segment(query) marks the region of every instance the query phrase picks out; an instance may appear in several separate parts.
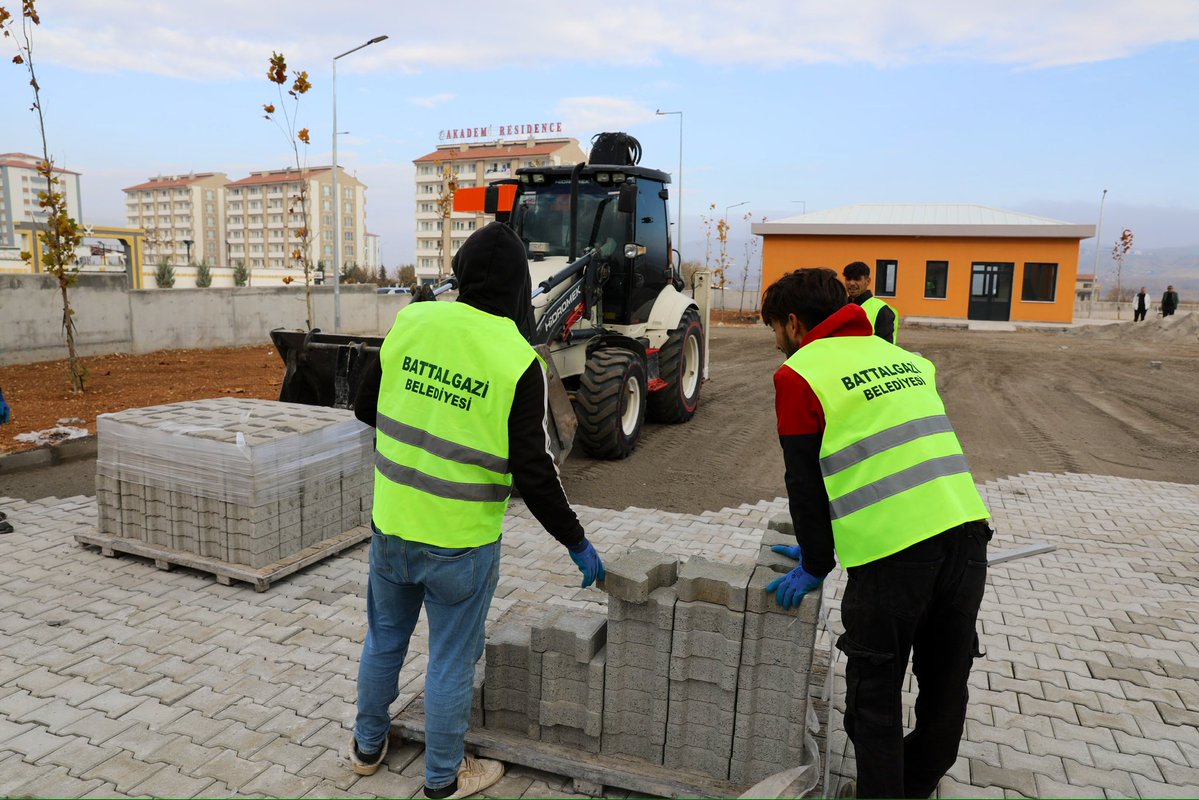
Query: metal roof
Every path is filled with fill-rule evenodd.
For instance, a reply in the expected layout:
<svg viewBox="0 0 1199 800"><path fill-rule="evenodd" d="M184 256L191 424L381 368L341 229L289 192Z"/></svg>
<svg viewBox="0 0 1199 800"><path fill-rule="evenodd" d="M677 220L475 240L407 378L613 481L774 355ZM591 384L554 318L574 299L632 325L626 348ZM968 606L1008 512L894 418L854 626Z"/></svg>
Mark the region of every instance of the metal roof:
<svg viewBox="0 0 1199 800"><path fill-rule="evenodd" d="M1095 226L1078 224L974 204L859 204L754 224L751 231L756 234L772 235L928 236L949 237L1088 238L1095 236Z"/></svg>

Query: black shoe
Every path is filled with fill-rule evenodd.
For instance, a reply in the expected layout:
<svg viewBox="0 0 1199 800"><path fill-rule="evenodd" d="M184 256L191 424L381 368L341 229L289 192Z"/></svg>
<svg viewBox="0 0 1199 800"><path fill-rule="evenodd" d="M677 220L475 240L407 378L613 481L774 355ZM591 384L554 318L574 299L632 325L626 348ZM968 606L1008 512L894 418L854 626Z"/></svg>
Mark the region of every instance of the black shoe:
<svg viewBox="0 0 1199 800"><path fill-rule="evenodd" d="M6 534L14 532L14 528L10 523L6 522L0 522L0 534Z"/></svg>

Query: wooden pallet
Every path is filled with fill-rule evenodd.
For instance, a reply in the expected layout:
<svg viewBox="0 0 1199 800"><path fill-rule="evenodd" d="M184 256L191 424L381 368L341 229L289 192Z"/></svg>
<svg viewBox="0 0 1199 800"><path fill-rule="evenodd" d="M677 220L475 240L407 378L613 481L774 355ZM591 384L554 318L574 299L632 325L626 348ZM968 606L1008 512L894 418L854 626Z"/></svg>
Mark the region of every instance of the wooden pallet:
<svg viewBox="0 0 1199 800"><path fill-rule="evenodd" d="M170 570L175 565L213 574L219 583L229 586L234 579L252 584L257 592L265 592L275 581L369 539L372 534L370 526L357 526L261 568L255 568L248 565L233 563L135 540L92 532L77 533L74 538L79 544L97 546L103 555L111 557L118 552L151 558L159 569Z"/></svg>
<svg viewBox="0 0 1199 800"><path fill-rule="evenodd" d="M575 792L601 798L605 787L627 790L642 796L649 795L673 798L737 798L747 787L687 771L620 756L588 753L571 747L532 740L511 731L471 728L464 739L478 755L570 777ZM424 719L423 696L417 696L392 720L394 731L407 740L424 742Z"/></svg>

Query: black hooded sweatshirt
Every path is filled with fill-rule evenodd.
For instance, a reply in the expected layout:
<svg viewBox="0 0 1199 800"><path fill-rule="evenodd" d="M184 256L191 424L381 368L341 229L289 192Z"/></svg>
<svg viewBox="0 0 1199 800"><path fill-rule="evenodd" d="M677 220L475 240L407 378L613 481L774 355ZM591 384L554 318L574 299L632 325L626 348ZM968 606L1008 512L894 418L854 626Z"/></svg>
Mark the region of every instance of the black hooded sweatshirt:
<svg viewBox="0 0 1199 800"><path fill-rule="evenodd" d="M582 542L584 531L567 499L551 453L548 432L548 389L545 371L535 359L518 381L508 421L509 465L516 488L539 523L561 543L569 547ZM458 283L458 300L483 312L512 319L527 340L533 329L531 285L524 245L512 229L499 222L493 222L471 235L453 258L452 267ZM381 366L377 360L373 369L362 377L355 404L355 414L360 421L375 427L382 374Z"/></svg>

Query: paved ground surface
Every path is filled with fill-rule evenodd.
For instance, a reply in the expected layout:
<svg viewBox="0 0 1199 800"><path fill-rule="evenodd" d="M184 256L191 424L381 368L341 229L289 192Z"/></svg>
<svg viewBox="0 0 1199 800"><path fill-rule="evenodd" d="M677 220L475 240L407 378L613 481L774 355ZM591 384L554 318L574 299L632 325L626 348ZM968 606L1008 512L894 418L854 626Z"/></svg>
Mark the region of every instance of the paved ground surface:
<svg viewBox="0 0 1199 800"><path fill-rule="evenodd" d="M0 540L0 796L412 796L421 787L422 759L415 745L396 748L379 774L359 779L341 763L352 718L357 657L364 632L365 545L292 576L262 594L186 570L163 572L137 557L106 558L73 542L72 532L94 524L91 499L0 500L18 530ZM1194 486L1085 475L1032 474L987 483L983 489L996 517L995 551L1039 541L1057 545L1056 552L994 566L980 618L985 657L977 662L965 742L959 760L939 790L942 797L1192 797L1199 794L1199 604L1199 490ZM761 529L785 504L774 500L693 515L642 510L581 509L589 534L603 553L640 546L731 561L752 560ZM507 522L502 577L491 617L530 613L547 604L602 606L604 594L579 588L569 559L516 502ZM571 796L565 778L515 767L489 794L506 797ZM402 681L401 704L419 691L426 662L426 638L419 628ZM825 585L831 628L836 631L840 575ZM837 770L841 768L842 733L831 732Z"/></svg>

